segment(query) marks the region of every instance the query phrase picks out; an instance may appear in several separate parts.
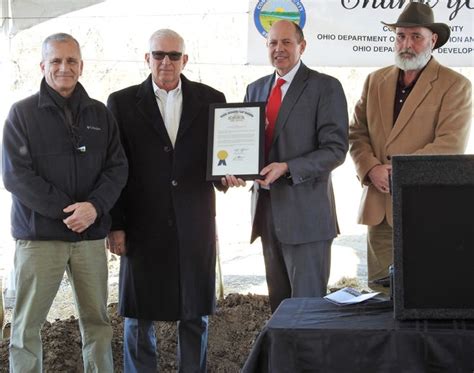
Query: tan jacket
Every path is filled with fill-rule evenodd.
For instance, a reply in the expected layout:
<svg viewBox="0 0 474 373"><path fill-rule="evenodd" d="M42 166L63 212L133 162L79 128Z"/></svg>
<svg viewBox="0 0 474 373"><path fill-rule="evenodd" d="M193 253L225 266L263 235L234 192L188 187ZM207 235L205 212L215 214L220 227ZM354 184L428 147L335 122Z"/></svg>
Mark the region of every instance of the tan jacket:
<svg viewBox="0 0 474 373"><path fill-rule="evenodd" d="M378 164L391 164L391 156L403 154L459 154L464 152L467 143L472 116L472 89L471 82L463 76L452 70L439 64L433 57L422 73L405 103L394 125L393 120L394 103L399 69L394 66L383 68L372 73L367 77L361 97L356 105L349 131L350 154L355 164L358 177L364 187L358 217L358 224L377 225L386 217L389 224L392 225L392 203L390 194L381 194L367 179L367 172Z"/></svg>

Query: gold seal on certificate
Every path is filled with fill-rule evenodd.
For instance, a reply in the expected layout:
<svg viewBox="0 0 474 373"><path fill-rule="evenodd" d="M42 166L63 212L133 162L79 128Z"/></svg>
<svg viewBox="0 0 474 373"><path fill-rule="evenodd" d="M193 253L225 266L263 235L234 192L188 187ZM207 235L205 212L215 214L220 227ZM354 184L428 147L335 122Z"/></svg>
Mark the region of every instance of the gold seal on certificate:
<svg viewBox="0 0 474 373"><path fill-rule="evenodd" d="M225 161L228 156L228 152L224 150L221 150L217 152L217 156L219 160L218 166L222 165L225 166L226 166L226 162Z"/></svg>
<svg viewBox="0 0 474 373"><path fill-rule="evenodd" d="M209 119L207 180L218 180L225 175L234 175L245 180L251 180L262 177L258 174L263 167L264 133L265 103L232 103L230 104L214 104L210 105Z"/></svg>

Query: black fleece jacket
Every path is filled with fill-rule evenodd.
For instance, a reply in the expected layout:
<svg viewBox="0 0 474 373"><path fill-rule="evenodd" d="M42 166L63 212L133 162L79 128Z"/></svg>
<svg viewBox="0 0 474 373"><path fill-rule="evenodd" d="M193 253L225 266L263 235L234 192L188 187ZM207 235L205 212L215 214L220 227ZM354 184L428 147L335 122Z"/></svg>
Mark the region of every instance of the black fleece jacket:
<svg viewBox="0 0 474 373"><path fill-rule="evenodd" d="M78 106L75 122L76 133L72 134L65 118L64 112L54 101L43 78L39 92L13 105L6 120L3 133L3 181L6 189L12 193L12 211L11 216L12 234L15 239L76 241L100 239L105 237L110 227L109 211L114 204L127 180L128 170L127 161L120 142L118 128L112 115L103 104L89 97L81 84L77 84L75 94ZM96 208L98 216L95 222L84 232L80 234L73 232L66 227L62 220L68 216L62 210L73 202L91 202Z"/></svg>

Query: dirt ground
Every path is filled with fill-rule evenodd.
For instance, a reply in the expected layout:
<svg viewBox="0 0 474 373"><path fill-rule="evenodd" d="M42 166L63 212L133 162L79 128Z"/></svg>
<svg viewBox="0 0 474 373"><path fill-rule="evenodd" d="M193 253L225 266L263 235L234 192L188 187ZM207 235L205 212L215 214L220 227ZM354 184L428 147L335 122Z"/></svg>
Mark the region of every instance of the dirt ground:
<svg viewBox="0 0 474 373"><path fill-rule="evenodd" d="M239 372L244 363L254 341L270 316L268 296L256 295L229 294L224 300L218 301L217 311L215 315L210 317L208 360L208 372ZM79 332L77 319L72 316L68 319L45 323L42 331L44 355L44 371L49 373L66 372L82 372L81 351L81 340ZM175 372L177 367L175 359L176 349L176 324L161 322L156 324L156 329L159 345L159 371L164 373ZM113 351L115 367L115 372L122 372L122 318L116 314L116 303L108 307L114 331L113 343ZM0 373L8 372L8 339L0 342Z"/></svg>
<svg viewBox="0 0 474 373"><path fill-rule="evenodd" d="M208 372L229 373L239 372L248 356L254 341L270 317L268 296L251 294L255 290L244 290L253 289L262 291L265 286L265 276L245 275L245 267L241 262L238 266L241 276L229 275L224 276L225 298L217 302L216 314L210 317L208 356ZM69 315L77 315L71 295L71 287L66 276L61 285L42 331L44 363L44 373L69 373L82 372L81 349L81 341L77 318ZM122 319L116 312L118 293L118 276L119 260L113 256L109 260L109 313L114 332L112 345L116 372L122 372L122 363L123 329ZM159 355L159 371L164 373L176 372L176 324L161 322L156 324ZM358 277L343 277L329 287L331 292L348 285L364 291L364 287ZM8 373L8 339L0 341L0 373ZM235 262L244 255L238 249L229 257L224 257L222 262ZM349 237L340 238L337 251L346 252L345 241ZM6 322L11 320L11 309L8 309L5 318ZM257 261L252 254L248 261ZM350 238L352 246L355 238ZM337 261L342 263L342 258ZM229 264L226 269L231 269Z"/></svg>
<svg viewBox="0 0 474 373"><path fill-rule="evenodd" d="M220 201L220 216L228 216L219 223L220 260L222 267L225 299L218 302L217 313L210 318L208 361L208 372L239 372L247 357L254 341L270 316L267 296L263 258L259 243L248 244L250 222L243 219L249 204L246 190L228 192L229 196L222 197ZM77 320L72 315L76 315L69 281L65 277L48 316L48 320L43 329L44 361L44 372L82 372L81 353L81 342ZM345 234L337 238L333 245L330 285L332 290L345 286L364 288L363 281L366 277L365 234L344 222L351 214L340 214ZM118 300L118 275L119 259L112 255L109 259L109 289L110 315L114 330L113 347L116 372L122 372L122 319L117 316L114 303ZM176 336L174 323L157 323L160 372L176 372ZM7 264L12 261L13 245L7 240L9 223L2 221L0 215L0 246L0 277L8 273ZM8 372L8 340L0 341L0 373ZM9 197L0 190L0 203L9 203ZM7 310L6 321L11 320L11 310ZM232 211L232 214L225 215L224 211Z"/></svg>

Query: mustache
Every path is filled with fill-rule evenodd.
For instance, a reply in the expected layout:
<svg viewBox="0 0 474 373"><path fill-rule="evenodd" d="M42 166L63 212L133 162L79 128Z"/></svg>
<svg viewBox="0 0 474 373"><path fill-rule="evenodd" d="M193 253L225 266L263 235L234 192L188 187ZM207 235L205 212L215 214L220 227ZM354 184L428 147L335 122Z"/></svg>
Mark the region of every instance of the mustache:
<svg viewBox="0 0 474 373"><path fill-rule="evenodd" d="M399 56L408 55L416 57L418 55L410 48L407 48L400 50L398 53Z"/></svg>

